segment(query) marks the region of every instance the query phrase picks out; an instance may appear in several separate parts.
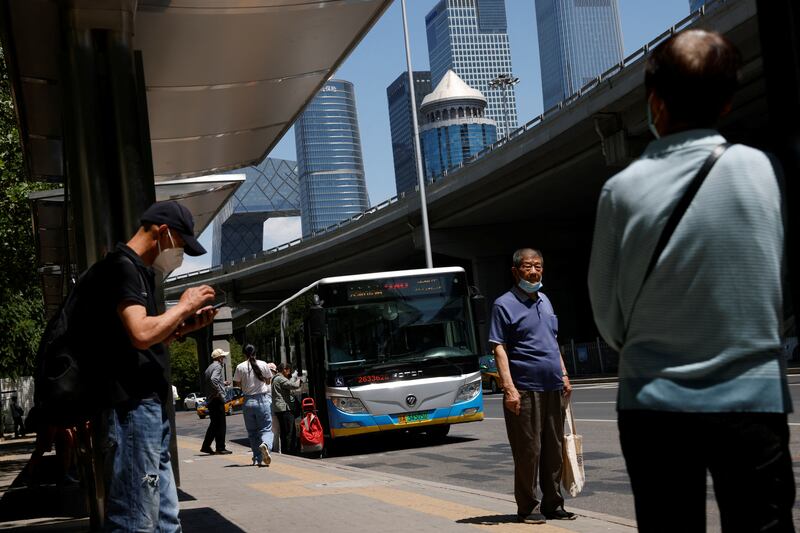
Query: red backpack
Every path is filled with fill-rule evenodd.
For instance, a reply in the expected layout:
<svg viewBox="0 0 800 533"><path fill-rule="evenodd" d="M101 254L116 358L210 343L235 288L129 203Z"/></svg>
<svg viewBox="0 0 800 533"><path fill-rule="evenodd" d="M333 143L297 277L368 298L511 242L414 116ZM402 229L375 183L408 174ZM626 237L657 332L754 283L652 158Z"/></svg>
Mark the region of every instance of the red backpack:
<svg viewBox="0 0 800 533"><path fill-rule="evenodd" d="M322 425L316 413L315 404L313 398L304 398L302 402L303 416L300 425L299 439L301 448L301 453L307 453L322 452L324 445L324 434Z"/></svg>

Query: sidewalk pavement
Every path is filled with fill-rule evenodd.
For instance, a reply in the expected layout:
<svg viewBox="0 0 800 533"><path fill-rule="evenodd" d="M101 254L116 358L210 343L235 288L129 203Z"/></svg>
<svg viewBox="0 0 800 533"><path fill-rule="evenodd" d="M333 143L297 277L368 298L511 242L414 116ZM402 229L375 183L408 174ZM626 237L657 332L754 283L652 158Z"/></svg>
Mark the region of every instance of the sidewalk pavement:
<svg viewBox="0 0 800 533"><path fill-rule="evenodd" d="M251 467L251 453L248 447L229 441L233 455L211 456L199 453L200 439L178 437L181 480L179 495L183 530L188 533L223 533L256 532L279 529L300 533L323 531L327 533L350 533L362 531L447 533L483 530L495 532L534 531L545 533L573 532L590 533L635 531L635 523L623 518L569 508L580 516L574 521L550 521L544 525L516 524L515 505L512 496L360 469L318 460L275 454L271 466L265 468ZM0 515L0 530L9 529L28 532L49 531L87 531L88 523L85 513L68 513L53 501L66 495L54 485L50 494L34 498L30 505L38 510L34 517L19 513L12 519ZM7 499L18 500L26 489L20 482L10 482L23 468L27 454L0 443L0 489L3 493L0 508L7 507Z"/></svg>

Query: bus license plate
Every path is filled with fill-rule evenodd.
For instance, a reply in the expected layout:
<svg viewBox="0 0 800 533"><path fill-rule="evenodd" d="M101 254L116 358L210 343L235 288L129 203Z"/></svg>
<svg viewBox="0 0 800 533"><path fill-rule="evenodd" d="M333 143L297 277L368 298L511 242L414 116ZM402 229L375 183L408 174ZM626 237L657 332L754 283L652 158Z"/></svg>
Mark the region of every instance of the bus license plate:
<svg viewBox="0 0 800 533"><path fill-rule="evenodd" d="M421 422L428 420L428 412L418 412L416 413L410 413L403 415L398 415L398 424L407 424Z"/></svg>

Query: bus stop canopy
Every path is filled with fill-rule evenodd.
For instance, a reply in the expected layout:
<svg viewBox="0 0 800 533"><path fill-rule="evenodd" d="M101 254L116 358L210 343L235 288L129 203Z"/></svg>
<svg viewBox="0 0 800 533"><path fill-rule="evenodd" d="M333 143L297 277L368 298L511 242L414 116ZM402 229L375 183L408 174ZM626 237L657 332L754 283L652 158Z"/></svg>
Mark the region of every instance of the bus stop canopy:
<svg viewBox="0 0 800 533"><path fill-rule="evenodd" d="M63 179L62 93L64 4L69 4L70 24L97 27L132 26L133 49L141 51L155 180L164 181L233 169L260 162L288 129L304 107L384 11L392 0L152 0L103 2L95 0L9 0L2 3L3 42L16 105L26 163L31 179L59 182Z"/></svg>
<svg viewBox="0 0 800 533"><path fill-rule="evenodd" d="M32 205L33 222L36 229L36 244L40 275L46 312L46 316L50 317L58 308L63 298L64 283L63 268L67 258L75 254L74 246L64 229L73 225L65 225L64 200L64 189L54 189L46 191L35 192L28 195ZM193 215L195 236L199 236L209 225L219 211L245 179L245 174L224 174L158 182L155 187L155 197L157 201L173 200L178 201L187 207ZM66 249L66 243L70 243L70 250Z"/></svg>

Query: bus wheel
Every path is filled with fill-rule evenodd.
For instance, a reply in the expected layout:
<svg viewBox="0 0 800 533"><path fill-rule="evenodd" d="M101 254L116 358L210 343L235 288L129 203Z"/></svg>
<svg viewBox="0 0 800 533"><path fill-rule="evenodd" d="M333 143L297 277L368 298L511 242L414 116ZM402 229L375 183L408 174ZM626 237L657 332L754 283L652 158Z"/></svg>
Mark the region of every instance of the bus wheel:
<svg viewBox="0 0 800 533"><path fill-rule="evenodd" d="M492 379L490 389L492 394L497 394L499 391L499 387L497 381L494 379Z"/></svg>
<svg viewBox="0 0 800 533"><path fill-rule="evenodd" d="M427 433L430 439L437 441L442 440L448 435L450 428L450 424L439 425L433 426L427 429Z"/></svg>

